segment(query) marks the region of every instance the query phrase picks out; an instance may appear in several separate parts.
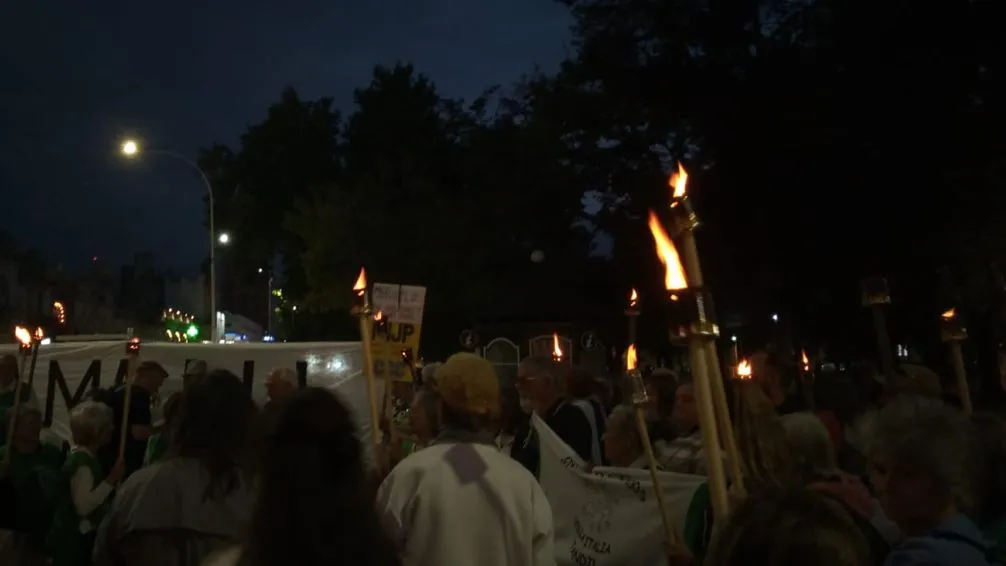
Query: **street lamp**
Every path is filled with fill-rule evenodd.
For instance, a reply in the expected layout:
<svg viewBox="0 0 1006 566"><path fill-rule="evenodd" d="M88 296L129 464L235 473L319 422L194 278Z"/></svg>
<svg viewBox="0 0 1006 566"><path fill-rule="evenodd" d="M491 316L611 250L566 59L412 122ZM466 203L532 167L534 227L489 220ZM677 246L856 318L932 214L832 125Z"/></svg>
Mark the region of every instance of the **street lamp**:
<svg viewBox="0 0 1006 566"><path fill-rule="evenodd" d="M230 235L226 232L223 232L219 234L218 239L219 244L224 245L225 245L229 244L231 239Z"/></svg>
<svg viewBox="0 0 1006 566"><path fill-rule="evenodd" d="M179 160L198 172L205 186L208 200L208 211L209 254L210 324L211 340L215 341L217 337L217 311L216 304L217 296L215 258L215 250L218 239L215 229L215 200L212 185L207 176L196 163L180 153L168 150L156 149L152 150L144 150L145 153L169 156ZM138 142L128 138L121 143L120 150L122 155L128 158L133 158L139 156L141 148ZM220 244L226 244L230 239L228 234L224 233L219 236Z"/></svg>

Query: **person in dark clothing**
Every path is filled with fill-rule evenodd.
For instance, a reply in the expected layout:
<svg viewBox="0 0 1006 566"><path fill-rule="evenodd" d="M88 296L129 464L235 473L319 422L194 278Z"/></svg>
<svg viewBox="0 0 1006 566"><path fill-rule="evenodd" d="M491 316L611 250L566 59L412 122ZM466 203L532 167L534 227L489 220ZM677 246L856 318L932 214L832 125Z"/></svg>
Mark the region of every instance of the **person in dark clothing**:
<svg viewBox="0 0 1006 566"><path fill-rule="evenodd" d="M604 463L603 451L601 447L603 443L602 439L606 430L606 422L607 414L602 404L595 394L597 388L595 378L589 370L577 367L572 369L566 376L566 386L567 400L572 404L580 408L586 415L598 442L596 453L591 452L591 460L597 465Z"/></svg>
<svg viewBox="0 0 1006 566"><path fill-rule="evenodd" d="M568 402L560 393L554 364L546 358L532 357L523 360L519 366L516 387L520 396L520 406L526 412L535 414L586 462L593 462L594 451L599 449L599 439L593 431L587 414L577 406ZM531 419L517 431L510 454L537 476L540 462L540 449Z"/></svg>
<svg viewBox="0 0 1006 566"><path fill-rule="evenodd" d="M151 410L151 398L159 389L168 375L159 363L152 361L143 361L137 368L133 385L130 390L129 429L126 439L124 455L125 473L126 477L143 466L148 439L157 432L153 424ZM124 384L113 391L109 401L114 413L112 440L98 451L98 458L104 469L111 469L117 459L122 427L122 420L125 403L126 388Z"/></svg>

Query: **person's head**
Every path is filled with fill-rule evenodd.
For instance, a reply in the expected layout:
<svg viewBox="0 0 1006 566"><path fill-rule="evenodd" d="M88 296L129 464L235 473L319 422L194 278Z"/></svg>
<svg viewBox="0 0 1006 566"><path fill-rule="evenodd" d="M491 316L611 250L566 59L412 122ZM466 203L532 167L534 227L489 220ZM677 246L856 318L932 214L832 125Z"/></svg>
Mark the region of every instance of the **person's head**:
<svg viewBox="0 0 1006 566"><path fill-rule="evenodd" d="M991 519L990 515L1003 512L1006 507L1006 421L993 413L976 413L970 418L974 434L973 472L975 476L973 500L976 504L976 515L981 519Z"/></svg>
<svg viewBox="0 0 1006 566"><path fill-rule="evenodd" d="M520 396L520 405L522 410L529 413L533 411L544 412L556 401L560 395L556 374L556 368L554 362L547 358L539 356L527 357L519 363L518 370L516 388Z"/></svg>
<svg viewBox="0 0 1006 566"><path fill-rule="evenodd" d="M340 563L392 566L398 564L393 542L387 539L374 507L372 494L367 484L363 451L350 410L332 393L324 389L309 387L282 397L263 415L261 449L259 455L260 487L248 535L243 545L243 558L250 566L271 566L286 562L312 566Z"/></svg>
<svg viewBox="0 0 1006 566"><path fill-rule="evenodd" d="M285 395L297 390L297 377L295 372L288 368L275 368L267 376L265 384L268 397L272 400L278 399Z"/></svg>
<svg viewBox="0 0 1006 566"><path fill-rule="evenodd" d="M745 473L745 486L749 492L772 489L787 489L799 485L793 452L772 401L759 385L751 381L742 381L735 384L738 397L738 414L733 418L736 441Z"/></svg>
<svg viewBox="0 0 1006 566"><path fill-rule="evenodd" d="M114 412L108 405L94 401L83 401L74 407L70 414L69 424L74 445L92 450L96 450L110 441L113 428Z"/></svg>
<svg viewBox="0 0 1006 566"><path fill-rule="evenodd" d="M674 406L676 402L676 391L678 383L678 377L672 370L665 368L658 368L644 376L644 385L647 395L651 400L651 410L649 411L651 419L656 418L666 419L671 417L674 411Z"/></svg>
<svg viewBox="0 0 1006 566"><path fill-rule="evenodd" d="M138 386L150 393L156 393L161 387L168 376L167 371L157 362L148 360L140 363L137 367L136 372L136 377L134 382L134 386Z"/></svg>
<svg viewBox="0 0 1006 566"><path fill-rule="evenodd" d="M195 360L187 360L182 374L183 388L184 391L192 382L205 376L208 371L207 363L203 360L193 359Z"/></svg>
<svg viewBox="0 0 1006 566"><path fill-rule="evenodd" d="M11 384L14 383L18 375L18 362L16 356L9 354L0 355L0 388L5 388L10 387Z"/></svg>
<svg viewBox="0 0 1006 566"><path fill-rule="evenodd" d="M605 432L602 438L605 456L612 466L619 467L628 467L642 455L644 449L636 425L633 406L619 405L612 412L607 421Z"/></svg>
<svg viewBox="0 0 1006 566"><path fill-rule="evenodd" d="M695 401L694 384L689 381L679 384L674 393L674 403L671 415L673 423L680 433L687 433L699 426L698 411Z"/></svg>
<svg viewBox="0 0 1006 566"><path fill-rule="evenodd" d="M791 490L754 493L735 509L711 546L705 562L706 566L788 566L794 564L812 564L822 566L868 566L874 563L869 547L861 531L840 504L821 495L807 490L795 489Z"/></svg>
<svg viewBox="0 0 1006 566"><path fill-rule="evenodd" d="M412 424L412 429L419 443L425 445L435 438L439 430L438 409L438 396L430 390L423 388L414 393L410 409Z"/></svg>
<svg viewBox="0 0 1006 566"><path fill-rule="evenodd" d="M910 537L933 528L952 515L969 508L971 501L969 469L969 423L962 413L946 407L937 399L904 395L894 399L882 410L878 419L870 452L873 484L887 515Z"/></svg>
<svg viewBox="0 0 1006 566"><path fill-rule="evenodd" d="M815 414L808 412L801 412L781 416L781 422L790 446L798 473L802 481L807 482L832 477L838 470L835 449L827 429L821 421Z"/></svg>
<svg viewBox="0 0 1006 566"><path fill-rule="evenodd" d="M577 399L587 399L593 397L596 390L595 379L592 373L585 368L579 367L573 367L567 372L565 381L566 385L566 393L570 398Z"/></svg>
<svg viewBox="0 0 1006 566"><path fill-rule="evenodd" d="M443 427L477 433L486 433L500 410L500 395L498 379L492 366L489 362L474 354L463 352L452 355L436 372L436 392L438 399L438 419Z"/></svg>
<svg viewBox="0 0 1006 566"><path fill-rule="evenodd" d="M14 427L12 439L12 448L21 453L31 453L38 449L40 442L40 437L42 425L42 416L38 408L32 406L20 405L14 418L14 411L9 410L5 415L8 420L8 426L10 426L10 420L14 419Z"/></svg>
<svg viewBox="0 0 1006 566"><path fill-rule="evenodd" d="M172 443L168 455L198 459L209 475L209 482L203 495L207 498L224 497L238 487L243 478L241 472L248 472L252 467L252 445L250 428L257 409L248 392L237 376L225 370L214 370L201 379L193 382L182 398L181 405L172 427Z"/></svg>

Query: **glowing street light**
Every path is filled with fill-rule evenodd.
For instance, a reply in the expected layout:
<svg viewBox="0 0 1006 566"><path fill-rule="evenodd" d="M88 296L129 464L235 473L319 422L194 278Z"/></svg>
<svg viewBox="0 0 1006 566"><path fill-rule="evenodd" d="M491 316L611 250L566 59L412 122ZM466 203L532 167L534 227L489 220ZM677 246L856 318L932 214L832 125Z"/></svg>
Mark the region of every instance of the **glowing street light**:
<svg viewBox="0 0 1006 566"><path fill-rule="evenodd" d="M779 316L777 313L773 313L770 318L774 321L772 322L778 322L779 320Z"/></svg>
<svg viewBox="0 0 1006 566"><path fill-rule="evenodd" d="M207 193L209 213L208 224L209 248L210 328L211 339L215 339L217 334L216 313L217 291L215 269L215 249L218 244L227 244L230 240L230 235L223 233L217 236L215 226L215 202L212 184L206 174L197 163L184 155L175 151L160 149L146 149L143 153L168 156L183 162L199 174L204 184ZM127 158L136 158L140 153L140 145L136 140L126 139L120 144L120 153Z"/></svg>
<svg viewBox="0 0 1006 566"><path fill-rule="evenodd" d="M219 234L218 239L218 243L222 245L226 245L230 243L231 238L228 232L223 232Z"/></svg>
<svg viewBox="0 0 1006 566"><path fill-rule="evenodd" d="M132 157L138 154L139 147L136 141L132 140L125 140L121 146L121 153L128 157Z"/></svg>

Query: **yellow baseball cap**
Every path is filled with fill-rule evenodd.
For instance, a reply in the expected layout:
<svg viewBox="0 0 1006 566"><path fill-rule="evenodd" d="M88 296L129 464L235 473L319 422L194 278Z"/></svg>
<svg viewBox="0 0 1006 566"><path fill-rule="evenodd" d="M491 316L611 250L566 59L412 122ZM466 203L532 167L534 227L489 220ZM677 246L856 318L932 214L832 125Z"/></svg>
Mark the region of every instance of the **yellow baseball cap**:
<svg viewBox="0 0 1006 566"><path fill-rule="evenodd" d="M465 351L451 356L436 369L434 390L449 407L461 412L477 415L497 415L500 410L500 394L498 378L491 364L477 355Z"/></svg>

